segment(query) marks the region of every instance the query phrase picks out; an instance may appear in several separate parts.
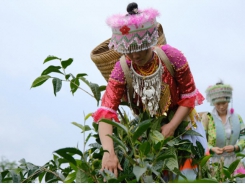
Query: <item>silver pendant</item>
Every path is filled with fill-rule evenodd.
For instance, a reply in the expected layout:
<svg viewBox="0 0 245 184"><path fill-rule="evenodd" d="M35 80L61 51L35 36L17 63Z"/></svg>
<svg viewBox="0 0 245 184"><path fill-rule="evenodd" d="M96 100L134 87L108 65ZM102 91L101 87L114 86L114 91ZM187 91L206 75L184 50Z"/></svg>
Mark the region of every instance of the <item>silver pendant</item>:
<svg viewBox="0 0 245 184"><path fill-rule="evenodd" d="M139 96L146 110L148 110L151 116L155 115L159 109L159 105L158 104L160 100L161 88L162 80L163 68L160 58L159 61L159 66L157 70L152 74L148 76L143 76L137 73L134 69L132 63L130 70L131 70L132 84L132 85L134 89L134 93L133 98L135 98L135 93L137 93L138 97L137 102L137 106L139 106Z"/></svg>

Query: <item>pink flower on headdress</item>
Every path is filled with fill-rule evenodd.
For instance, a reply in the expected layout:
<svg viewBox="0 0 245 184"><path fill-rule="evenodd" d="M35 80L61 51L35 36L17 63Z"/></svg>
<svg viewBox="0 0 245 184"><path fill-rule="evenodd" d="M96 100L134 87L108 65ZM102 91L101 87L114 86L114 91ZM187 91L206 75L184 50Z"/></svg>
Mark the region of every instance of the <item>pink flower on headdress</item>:
<svg viewBox="0 0 245 184"><path fill-rule="evenodd" d="M130 30L130 28L128 26L124 25L124 26L120 28L120 30L122 34L123 35L128 34Z"/></svg>

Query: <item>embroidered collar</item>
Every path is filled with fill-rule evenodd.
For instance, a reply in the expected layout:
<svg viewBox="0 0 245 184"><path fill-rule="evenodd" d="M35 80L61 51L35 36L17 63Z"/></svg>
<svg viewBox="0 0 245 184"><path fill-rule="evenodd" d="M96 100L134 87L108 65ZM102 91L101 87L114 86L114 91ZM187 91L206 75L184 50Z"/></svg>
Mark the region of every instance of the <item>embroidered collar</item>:
<svg viewBox="0 0 245 184"><path fill-rule="evenodd" d="M219 116L217 111L215 107L214 107L212 111L213 116L214 115L221 120L220 116ZM230 109L227 109L226 123L227 121L231 116L233 114L230 113Z"/></svg>

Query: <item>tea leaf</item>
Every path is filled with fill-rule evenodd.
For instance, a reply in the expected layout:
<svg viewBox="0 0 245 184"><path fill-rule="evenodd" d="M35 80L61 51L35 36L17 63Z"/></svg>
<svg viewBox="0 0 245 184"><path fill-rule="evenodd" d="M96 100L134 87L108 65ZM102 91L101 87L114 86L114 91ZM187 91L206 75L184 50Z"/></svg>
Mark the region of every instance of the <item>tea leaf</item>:
<svg viewBox="0 0 245 184"><path fill-rule="evenodd" d="M162 148L162 146L161 142L156 143L158 144L153 145L153 147L156 153L157 152Z"/></svg>
<svg viewBox="0 0 245 184"><path fill-rule="evenodd" d="M92 143L88 145L90 146L90 147L99 149L103 147L99 144L97 143Z"/></svg>
<svg viewBox="0 0 245 184"><path fill-rule="evenodd" d="M236 160L232 163L231 164L228 169L229 172L232 173L234 172L240 162L241 159L238 159Z"/></svg>
<svg viewBox="0 0 245 184"><path fill-rule="evenodd" d="M146 175L148 176L144 176L143 179L145 183L154 183L154 181L152 175Z"/></svg>
<svg viewBox="0 0 245 184"><path fill-rule="evenodd" d="M75 160L71 155L72 154L77 154L81 156L82 158L83 156L83 155L81 151L79 149L75 148L64 148L60 149L53 152L56 153L68 161L75 165L77 165L76 161Z"/></svg>
<svg viewBox="0 0 245 184"><path fill-rule="evenodd" d="M155 171L162 171L162 169L164 166L164 161L162 160L160 160L156 162L155 165L154 164L152 168L151 166L152 173L153 171L156 175L160 175L160 173Z"/></svg>
<svg viewBox="0 0 245 184"><path fill-rule="evenodd" d="M83 81L83 82L89 86L89 81L84 77L80 76L79 79Z"/></svg>
<svg viewBox="0 0 245 184"><path fill-rule="evenodd" d="M71 183L75 180L76 176L76 172L73 172L71 173L65 178L64 183Z"/></svg>
<svg viewBox="0 0 245 184"><path fill-rule="evenodd" d="M39 77L34 80L31 86L31 88L36 87L41 85L49 79L51 77L48 75L43 75Z"/></svg>
<svg viewBox="0 0 245 184"><path fill-rule="evenodd" d="M87 76L87 74L85 73L81 73L77 74L76 78L81 78L79 77Z"/></svg>
<svg viewBox="0 0 245 184"><path fill-rule="evenodd" d="M52 82L53 84L54 95L56 96L56 93L59 92L62 86L62 81L61 80L57 78L53 78Z"/></svg>
<svg viewBox="0 0 245 184"><path fill-rule="evenodd" d="M79 80L76 78L74 79L72 79L70 83L70 88L72 93L74 94L77 90L80 84Z"/></svg>
<svg viewBox="0 0 245 184"><path fill-rule="evenodd" d="M204 156L200 163L201 167L202 167L206 164L209 159L210 159L211 155L207 155L205 156Z"/></svg>
<svg viewBox="0 0 245 184"><path fill-rule="evenodd" d="M193 130L187 130L185 133L185 135L188 135L199 136L203 137L201 134Z"/></svg>
<svg viewBox="0 0 245 184"><path fill-rule="evenodd" d="M107 86L103 85L99 87L100 92L104 91L106 88L106 87Z"/></svg>
<svg viewBox="0 0 245 184"><path fill-rule="evenodd" d="M168 147L170 148L165 151L166 155L171 155L174 157L171 157L167 160L166 165L172 172L175 168L179 168L178 164L177 157L175 150L175 148L173 147Z"/></svg>
<svg viewBox="0 0 245 184"><path fill-rule="evenodd" d="M151 130L149 134L149 141L150 139L153 143L157 144L159 142L164 140L164 136L162 135L163 134L156 130Z"/></svg>
<svg viewBox="0 0 245 184"><path fill-rule="evenodd" d="M128 152L128 149L124 143L119 139L115 136L114 135L110 136L112 135L106 135L113 139L113 141L119 144L124 150L124 152Z"/></svg>
<svg viewBox="0 0 245 184"><path fill-rule="evenodd" d="M245 154L238 152L240 153L236 153L236 157L243 157L241 158L245 157Z"/></svg>
<svg viewBox="0 0 245 184"><path fill-rule="evenodd" d="M223 173L224 173L226 177L230 179L231 177L231 173L225 168L221 168L223 169Z"/></svg>
<svg viewBox="0 0 245 184"><path fill-rule="evenodd" d="M240 178L245 178L245 174L243 174L239 173L234 176Z"/></svg>
<svg viewBox="0 0 245 184"><path fill-rule="evenodd" d="M150 152L151 146L149 142L145 142L141 144L139 148L140 151L143 156L145 156Z"/></svg>
<svg viewBox="0 0 245 184"><path fill-rule="evenodd" d="M78 169L76 173L76 183L88 183L88 175L84 172L79 169Z"/></svg>
<svg viewBox="0 0 245 184"><path fill-rule="evenodd" d="M99 85L94 83L91 83L90 81L89 86L94 96L97 101L97 105L99 105L99 102L101 97L101 93L99 87Z"/></svg>
<svg viewBox="0 0 245 184"><path fill-rule="evenodd" d="M57 59L61 60L61 59L55 56L50 56L52 55L49 56L45 59L43 63L45 63L49 61Z"/></svg>
<svg viewBox="0 0 245 184"><path fill-rule="evenodd" d="M89 133L89 134L86 139L84 144L86 144L90 138L92 134L93 133Z"/></svg>
<svg viewBox="0 0 245 184"><path fill-rule="evenodd" d="M41 183L45 174L47 173L43 172L41 173L40 173L38 177L39 183ZM0 180L0 182L1 182L1 181Z"/></svg>
<svg viewBox="0 0 245 184"><path fill-rule="evenodd" d="M69 60L65 60L61 61L61 64L64 69L66 69L73 61L73 59L71 58L67 59Z"/></svg>
<svg viewBox="0 0 245 184"><path fill-rule="evenodd" d="M91 117L93 113L90 113L86 115L84 119L85 121L90 117Z"/></svg>
<svg viewBox="0 0 245 184"><path fill-rule="evenodd" d="M174 158L175 160L175 156L174 155L162 154L156 158L156 161L164 161L165 159Z"/></svg>
<svg viewBox="0 0 245 184"><path fill-rule="evenodd" d="M196 149L197 155L200 159L201 158L204 156L205 152L205 151L202 145L199 141L196 141Z"/></svg>
<svg viewBox="0 0 245 184"><path fill-rule="evenodd" d="M52 65L50 66L43 71L41 75L46 75L52 72L54 72L58 73L63 74L59 69L61 69L61 67L59 66L54 66Z"/></svg>
<svg viewBox="0 0 245 184"><path fill-rule="evenodd" d="M20 183L21 181L20 175L16 173L14 172L16 171L10 170L9 171L11 174L12 178L12 182L15 183Z"/></svg>
<svg viewBox="0 0 245 184"><path fill-rule="evenodd" d="M134 166L133 168L133 172L136 177L137 181L139 181L139 179L142 175L143 174L146 172L147 168L146 166L142 167L138 166Z"/></svg>
<svg viewBox="0 0 245 184"><path fill-rule="evenodd" d="M135 141L150 127L152 119L147 119L149 120L146 120L142 122L141 122L137 125L135 133L134 131L133 134L132 140Z"/></svg>
<svg viewBox="0 0 245 184"><path fill-rule="evenodd" d="M84 133L85 131L89 131L92 129L87 125L84 126L80 124L75 122L72 122L72 124L80 128L81 130L82 128L82 133Z"/></svg>

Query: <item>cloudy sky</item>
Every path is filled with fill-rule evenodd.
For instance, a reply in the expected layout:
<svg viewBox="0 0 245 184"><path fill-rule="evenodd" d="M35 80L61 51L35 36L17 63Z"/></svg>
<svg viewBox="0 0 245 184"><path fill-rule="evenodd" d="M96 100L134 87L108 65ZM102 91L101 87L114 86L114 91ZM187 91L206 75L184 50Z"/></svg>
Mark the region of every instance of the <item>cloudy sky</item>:
<svg viewBox="0 0 245 184"><path fill-rule="evenodd" d="M73 64L67 68L67 73L88 73L87 79L100 85L106 85L105 81L90 58L90 52L99 44L111 36L111 31L104 21L109 16L116 13L125 13L126 5L132 1L94 0L85 1L77 0L0 0L0 157L4 156L11 161L18 161L23 158L37 165L42 165L51 159L53 151L60 148L77 146L82 149L83 141L83 136L78 128L70 123L74 121L83 124L84 115L97 110L96 101L87 94L80 90L73 96L70 92L68 83L64 85L55 98L53 93L52 82L48 81L40 87L30 89L32 82L40 75L42 71L50 65L59 65L58 60L43 64L44 59L49 55L53 55L63 59L74 58ZM222 79L226 83L231 84L234 89L234 105L235 111L245 118L245 114L243 110L245 89L244 82L245 74L244 70L245 50L245 1L241 0L184 0L135 0L142 9L150 7L158 9L162 15L157 19L163 26L168 43L182 51L188 59L198 89L204 96L206 88ZM209 111L213 108L205 101L203 105L197 107L198 112ZM83 89L88 90L87 86L82 84ZM92 120L90 118L86 123L91 124Z"/></svg>

